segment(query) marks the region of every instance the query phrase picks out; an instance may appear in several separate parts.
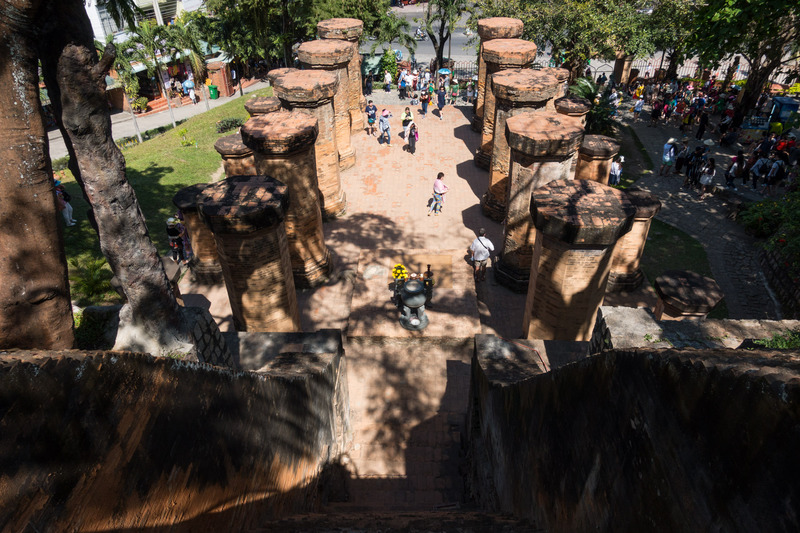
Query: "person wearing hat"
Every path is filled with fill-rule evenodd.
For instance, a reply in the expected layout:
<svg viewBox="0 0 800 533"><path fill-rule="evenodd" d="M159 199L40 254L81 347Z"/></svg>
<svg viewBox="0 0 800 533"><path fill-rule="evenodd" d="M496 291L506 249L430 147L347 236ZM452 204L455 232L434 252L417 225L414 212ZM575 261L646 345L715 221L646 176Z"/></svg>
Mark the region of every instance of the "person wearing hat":
<svg viewBox="0 0 800 533"><path fill-rule="evenodd" d="M459 84L457 79L453 79L453 81L450 87L450 105L456 105L460 90Z"/></svg>
<svg viewBox="0 0 800 533"><path fill-rule="evenodd" d="M677 154L675 162L675 167L673 173L680 175L681 171L686 164L688 159L690 155L689 144L688 138L684 137L681 142L681 146Z"/></svg>
<svg viewBox="0 0 800 533"><path fill-rule="evenodd" d="M169 240L170 247L172 251L172 258L174 262L185 262L183 239L184 228L174 216L167 219L166 226L166 230Z"/></svg>
<svg viewBox="0 0 800 533"><path fill-rule="evenodd" d="M73 209L70 202L71 198L62 185L60 180L55 180L54 184L55 186L55 191L58 207L65 221L66 226L70 227L76 225L76 220L72 218L73 213Z"/></svg>
<svg viewBox="0 0 800 533"><path fill-rule="evenodd" d="M662 163L659 172L660 177L670 174L670 169L673 163L677 153L676 145L677 141L675 138L669 138L665 145L663 146L662 159Z"/></svg>
<svg viewBox="0 0 800 533"><path fill-rule="evenodd" d="M383 109L381 116L379 120L379 130L380 134L378 138L379 142L384 138L387 146L391 147L391 142L390 125L389 120L392 116L391 112L387 109Z"/></svg>
<svg viewBox="0 0 800 533"><path fill-rule="evenodd" d="M485 280L487 264L492 252L494 251L494 247L490 240L486 237L486 229L480 228L477 237L470 246L470 251L474 272L474 278L476 282Z"/></svg>

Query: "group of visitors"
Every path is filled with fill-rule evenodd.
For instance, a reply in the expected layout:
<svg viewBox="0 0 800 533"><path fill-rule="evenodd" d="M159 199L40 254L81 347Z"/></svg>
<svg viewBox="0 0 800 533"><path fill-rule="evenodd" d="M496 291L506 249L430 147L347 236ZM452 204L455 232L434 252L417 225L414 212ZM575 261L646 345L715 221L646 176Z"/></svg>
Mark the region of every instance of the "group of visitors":
<svg viewBox="0 0 800 533"><path fill-rule="evenodd" d="M430 103L443 88L445 96L445 102L455 106L459 100L468 103L472 103L476 95L475 81L461 83L450 75L442 75L437 80L431 77L431 72L427 69L421 73L417 70L410 71L403 69L397 74L397 84L398 96L399 100L411 99L413 105L426 100ZM383 76L384 92L391 92L394 80L391 72L387 70ZM372 74L366 77L364 94L368 96L372 93L374 82Z"/></svg>
<svg viewBox="0 0 800 533"><path fill-rule="evenodd" d="M364 110L367 120L367 133L375 137L377 124L378 140L391 148L391 125L390 120L393 116L390 110L384 108L378 116L378 108L371 99ZM429 102L435 97L437 105L439 119L443 120L443 111L446 105L447 94L442 86L436 93L423 92L421 96L414 94L411 101L412 105L420 105L420 117L424 119L428 113ZM406 107L400 118L403 130L402 137L406 142L407 149L413 155L416 151L416 144L419 139L419 128L414 119L414 115L410 107Z"/></svg>
<svg viewBox="0 0 800 533"><path fill-rule="evenodd" d="M195 85L192 74L188 73L187 75L182 77L182 79L171 77L169 81L165 82L165 88L168 94L173 98L184 96L189 96L193 104L197 104L198 100L195 90Z"/></svg>

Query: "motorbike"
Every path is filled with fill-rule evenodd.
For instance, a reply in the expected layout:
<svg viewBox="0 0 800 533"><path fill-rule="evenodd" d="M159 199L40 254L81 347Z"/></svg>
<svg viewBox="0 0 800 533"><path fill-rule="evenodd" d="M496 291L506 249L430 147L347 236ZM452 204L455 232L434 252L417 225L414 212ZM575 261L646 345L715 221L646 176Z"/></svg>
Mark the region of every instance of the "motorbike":
<svg viewBox="0 0 800 533"><path fill-rule="evenodd" d="M418 27L415 31L414 38L419 41L425 41L427 38L427 34L422 30Z"/></svg>

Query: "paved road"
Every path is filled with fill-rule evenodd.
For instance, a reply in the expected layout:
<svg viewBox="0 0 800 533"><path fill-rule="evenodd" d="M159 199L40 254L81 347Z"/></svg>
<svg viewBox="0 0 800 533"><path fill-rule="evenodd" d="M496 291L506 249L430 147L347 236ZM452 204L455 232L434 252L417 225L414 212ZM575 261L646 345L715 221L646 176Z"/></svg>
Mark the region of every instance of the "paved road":
<svg viewBox="0 0 800 533"><path fill-rule="evenodd" d="M111 115L112 123L112 134L115 140L136 135L133 121L129 112L117 112ZM136 119L141 133L171 123L169 111L165 111ZM67 150L59 129L53 129L48 132L51 161L67 155ZM196 105L177 107L173 109L176 121L186 119L206 111L205 103L201 102ZM214 108L224 104L239 96L238 90L232 97L223 97L209 101L209 107ZM244 89L245 94L268 86L263 82L258 82Z"/></svg>

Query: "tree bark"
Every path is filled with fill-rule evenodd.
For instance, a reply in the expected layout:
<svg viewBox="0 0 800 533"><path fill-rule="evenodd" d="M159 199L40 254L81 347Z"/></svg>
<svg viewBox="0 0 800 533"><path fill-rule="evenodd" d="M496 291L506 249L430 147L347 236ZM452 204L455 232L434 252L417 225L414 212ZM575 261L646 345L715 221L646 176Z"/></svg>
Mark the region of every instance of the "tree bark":
<svg viewBox="0 0 800 533"><path fill-rule="evenodd" d="M0 215L0 349L15 348L68 349L73 347L73 326L66 259L63 250L63 234L56 202L46 134L39 97L35 30L35 19L41 5L41 0L18 0L0 3L0 82L3 88L0 95Z"/></svg>
<svg viewBox="0 0 800 533"><path fill-rule="evenodd" d="M107 45L100 63L93 46L92 31L81 0L51 1L41 19L40 59L49 91L59 102L54 107L56 118L66 132L65 141L74 156L84 193L92 205L102 251L119 281L128 301L121 314L121 322L115 349L143 351L159 355L172 352L191 353L190 335L164 270L158 253L150 238L134 191L126 179L124 158L111 136L111 122L105 95L105 77L115 52L113 45Z"/></svg>

